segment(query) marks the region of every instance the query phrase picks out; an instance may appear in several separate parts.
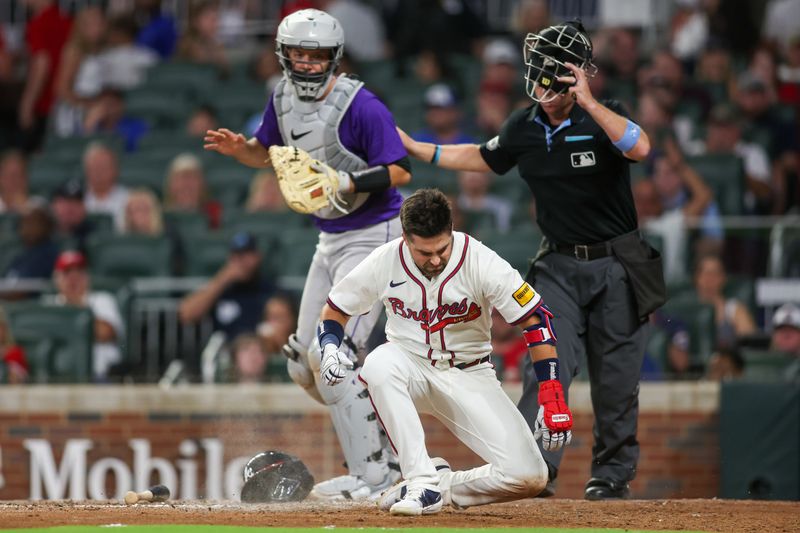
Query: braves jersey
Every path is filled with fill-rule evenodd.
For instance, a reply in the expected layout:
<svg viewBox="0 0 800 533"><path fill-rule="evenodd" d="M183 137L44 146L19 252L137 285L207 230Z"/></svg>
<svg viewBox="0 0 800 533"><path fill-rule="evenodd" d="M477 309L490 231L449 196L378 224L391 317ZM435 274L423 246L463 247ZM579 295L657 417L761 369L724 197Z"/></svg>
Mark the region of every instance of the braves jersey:
<svg viewBox="0 0 800 533"><path fill-rule="evenodd" d="M453 232L453 243L451 256L443 272L431 279L425 277L415 263L402 238L396 239L376 249L331 289L328 300L330 307L351 316L367 313L378 299L384 304L387 317L386 334L388 340L411 352L432 360L450 360L456 363L471 362L491 353L491 311L495 307L507 322L517 325L530 317L541 303L541 298L511 265L482 243L461 232Z"/></svg>

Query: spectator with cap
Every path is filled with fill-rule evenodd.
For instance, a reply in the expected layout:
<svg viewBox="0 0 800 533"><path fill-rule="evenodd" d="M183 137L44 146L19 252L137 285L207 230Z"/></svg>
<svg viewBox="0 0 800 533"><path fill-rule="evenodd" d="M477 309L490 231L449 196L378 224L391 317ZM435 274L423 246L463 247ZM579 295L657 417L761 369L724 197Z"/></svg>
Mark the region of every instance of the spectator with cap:
<svg viewBox="0 0 800 533"><path fill-rule="evenodd" d="M96 230L95 224L88 219L86 207L84 203L84 188L80 180L75 178L70 178L64 182L57 188L51 201L51 209L54 217L56 238L66 247L72 248L85 253L87 240L91 233Z"/></svg>
<svg viewBox="0 0 800 533"><path fill-rule="evenodd" d="M692 148L692 155L711 154L726 154L738 156L743 160L747 189L744 200L746 211L752 214L767 214L772 197L770 164L766 151L758 144L745 141L742 137L742 124L739 110L730 104L722 103L715 106L711 111L707 125L705 140L694 144Z"/></svg>
<svg viewBox="0 0 800 533"><path fill-rule="evenodd" d="M53 239L53 232L54 226L52 217L46 205L37 201L29 203L23 212L19 223L18 234L23 246L22 250L13 258L5 273L6 277L10 279L41 279L50 277L58 254L58 248Z"/></svg>
<svg viewBox="0 0 800 533"><path fill-rule="evenodd" d="M463 130L462 125L463 115L460 108L459 100L454 90L446 84L438 83L429 87L424 94L425 118L426 128L411 135L415 140L437 144L453 144L472 143L476 142L474 138Z"/></svg>
<svg viewBox="0 0 800 533"><path fill-rule="evenodd" d="M774 313L772 321L773 331L771 337L771 350L790 354L796 357L800 357L800 306L793 303L787 303L778 308Z"/></svg>
<svg viewBox="0 0 800 533"><path fill-rule="evenodd" d="M229 256L226 262L210 280L197 290L185 297L180 303L179 316L182 323L195 323L210 312L216 330L224 332L228 339L232 339L241 333L256 332L266 302L273 292L273 285L261 275L262 256L258 249L255 237L247 232L238 232L232 237Z"/></svg>
<svg viewBox="0 0 800 533"><path fill-rule="evenodd" d="M773 164L772 171L776 202L772 208L775 213L782 214L800 201L800 190L795 181L788 178L792 175L797 174L798 168L797 152L798 148L798 140L795 125L781 115L781 111L774 103L770 96L769 88L765 81L750 71L744 71L737 80L736 101L747 123L743 133L744 137L762 144Z"/></svg>
<svg viewBox="0 0 800 533"><path fill-rule="evenodd" d="M10 150L0 155L0 213L19 213L23 211L29 200L28 189L28 179L27 162L22 152L15 150Z"/></svg>
<svg viewBox="0 0 800 533"><path fill-rule="evenodd" d="M91 282L86 259L82 253L72 250L62 252L57 258L53 278L58 293L53 297L44 299L47 303L90 308L94 316L94 342L92 356L92 373L95 381L106 381L110 376L112 367L122 362L120 346L125 334L122 318L114 297L107 292L90 290Z"/></svg>
<svg viewBox="0 0 800 533"><path fill-rule="evenodd" d="M521 55L518 47L512 44L507 39L496 39L491 41L485 46L482 56L482 63L481 86L491 85L508 93L516 99L524 96L522 84L522 79L519 75L519 66Z"/></svg>

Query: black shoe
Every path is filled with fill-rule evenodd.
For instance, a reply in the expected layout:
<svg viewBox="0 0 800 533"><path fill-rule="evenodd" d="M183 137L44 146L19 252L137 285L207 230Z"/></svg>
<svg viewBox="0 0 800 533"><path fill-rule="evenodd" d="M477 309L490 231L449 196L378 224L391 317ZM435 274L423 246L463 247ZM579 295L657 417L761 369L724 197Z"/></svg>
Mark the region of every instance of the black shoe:
<svg viewBox="0 0 800 533"><path fill-rule="evenodd" d="M585 500L626 499L630 497L630 489L627 482L617 482L603 478L591 478L587 483L585 489Z"/></svg>

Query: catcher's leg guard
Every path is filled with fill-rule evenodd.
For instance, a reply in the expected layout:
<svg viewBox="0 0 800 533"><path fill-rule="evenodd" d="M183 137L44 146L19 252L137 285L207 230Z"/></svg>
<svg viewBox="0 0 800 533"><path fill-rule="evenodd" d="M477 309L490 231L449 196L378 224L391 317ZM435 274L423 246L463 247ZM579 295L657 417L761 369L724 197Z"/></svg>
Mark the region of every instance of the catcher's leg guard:
<svg viewBox="0 0 800 533"><path fill-rule="evenodd" d="M350 474L358 477L373 487L383 484L391 477L390 466L393 456L387 439L374 412L367 391L357 378L358 369L348 371L345 379L337 385L330 386L317 379L317 389L324 403L330 408L332 421L345 457ZM309 353L309 365L315 376L319 376L320 359L318 345L315 340Z"/></svg>
<svg viewBox="0 0 800 533"><path fill-rule="evenodd" d="M291 380L300 386L314 399L323 404L325 403L320 395L316 385L313 371L309 367L307 354L307 350L297 339L296 334L291 334L287 343L282 348L282 352L287 358L287 370Z"/></svg>

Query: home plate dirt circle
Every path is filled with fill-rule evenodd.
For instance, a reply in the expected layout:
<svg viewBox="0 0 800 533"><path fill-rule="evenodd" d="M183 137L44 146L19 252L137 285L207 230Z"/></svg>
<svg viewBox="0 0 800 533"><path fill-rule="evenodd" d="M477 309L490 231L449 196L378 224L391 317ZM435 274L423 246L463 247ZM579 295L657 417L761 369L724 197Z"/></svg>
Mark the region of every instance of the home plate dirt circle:
<svg viewBox="0 0 800 533"><path fill-rule="evenodd" d="M592 502L562 499L532 499L513 503L490 505L458 511L447 509L440 514L414 518L394 517L376 509L375 504L355 503L334 504L314 502L264 505L195 501L173 501L164 503L127 505L120 501L39 501L35 502L17 501L0 502L0 523L2 528L43 527L64 525L149 524L191 524L290 527L473 527L527 527L606 528L724 532L794 532L800 522L800 502L717 500L635 500L612 502Z"/></svg>

